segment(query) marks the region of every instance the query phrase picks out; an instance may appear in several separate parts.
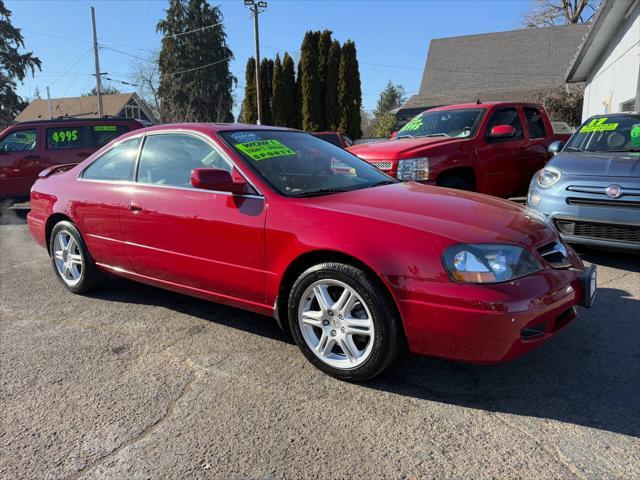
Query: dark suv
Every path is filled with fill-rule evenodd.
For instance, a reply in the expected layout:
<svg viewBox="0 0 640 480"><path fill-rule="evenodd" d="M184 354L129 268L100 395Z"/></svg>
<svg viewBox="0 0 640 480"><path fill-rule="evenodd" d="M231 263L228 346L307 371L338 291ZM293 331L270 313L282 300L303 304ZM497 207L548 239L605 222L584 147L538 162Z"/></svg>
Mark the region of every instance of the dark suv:
<svg viewBox="0 0 640 480"><path fill-rule="evenodd" d="M109 142L122 134L143 127L137 120L123 118L99 118L85 119L63 118L59 119L18 123L10 126L0 133L0 199L24 200L28 199L30 190L40 171L53 166L72 163L78 163Z"/></svg>

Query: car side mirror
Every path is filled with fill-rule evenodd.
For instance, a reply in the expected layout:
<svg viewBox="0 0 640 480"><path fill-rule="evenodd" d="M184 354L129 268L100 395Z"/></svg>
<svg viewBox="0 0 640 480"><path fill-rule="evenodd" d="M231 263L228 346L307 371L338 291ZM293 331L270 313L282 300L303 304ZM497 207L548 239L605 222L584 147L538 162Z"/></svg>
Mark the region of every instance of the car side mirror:
<svg viewBox="0 0 640 480"><path fill-rule="evenodd" d="M554 156L555 156L561 151L564 146L564 142L562 141L553 141L548 147L548 153Z"/></svg>
<svg viewBox="0 0 640 480"><path fill-rule="evenodd" d="M514 137L516 135L516 131L514 127L507 125L499 125L492 128L489 135L490 139L502 139Z"/></svg>
<svg viewBox="0 0 640 480"><path fill-rule="evenodd" d="M191 171L191 183L194 188L217 191L235 193L243 193L246 188L246 183L244 180L234 179L228 171L222 169L210 168L198 168Z"/></svg>

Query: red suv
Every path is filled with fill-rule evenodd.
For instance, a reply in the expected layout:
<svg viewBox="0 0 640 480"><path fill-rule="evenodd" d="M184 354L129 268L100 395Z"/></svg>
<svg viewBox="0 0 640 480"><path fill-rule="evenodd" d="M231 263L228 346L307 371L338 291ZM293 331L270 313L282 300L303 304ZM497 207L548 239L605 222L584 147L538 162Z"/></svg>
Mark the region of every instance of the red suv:
<svg viewBox="0 0 640 480"><path fill-rule="evenodd" d="M474 191L501 197L509 197L526 194L530 180L535 172L541 169L550 157L547 148L556 138L549 117L541 105L525 103L489 102L447 106L433 109L421 113L403 127L392 140L349 147L349 151L389 174L402 180L414 180L433 185Z"/></svg>
<svg viewBox="0 0 640 480"><path fill-rule="evenodd" d="M141 128L141 124L135 120L124 118L104 118L82 119L65 118L52 120L25 122L11 125L0 134L0 199L7 198L15 200L27 199L31 187L42 170L52 166L78 163L117 137L124 133Z"/></svg>

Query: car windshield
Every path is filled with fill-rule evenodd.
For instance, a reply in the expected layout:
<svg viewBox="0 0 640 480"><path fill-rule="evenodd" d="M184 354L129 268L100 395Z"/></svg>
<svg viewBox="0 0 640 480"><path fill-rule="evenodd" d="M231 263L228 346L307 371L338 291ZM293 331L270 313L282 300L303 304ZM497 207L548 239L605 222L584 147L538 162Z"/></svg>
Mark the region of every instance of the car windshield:
<svg viewBox="0 0 640 480"><path fill-rule="evenodd" d="M571 138L564 150L575 151L602 152L640 152L640 115L616 115L614 116L602 116L591 118L584 123Z"/></svg>
<svg viewBox="0 0 640 480"><path fill-rule="evenodd" d="M470 108L466 109L427 111L418 115L400 129L397 134L397 138L436 136L444 136L461 138L472 137L476 132L485 109L479 108Z"/></svg>
<svg viewBox="0 0 640 480"><path fill-rule="evenodd" d="M276 190L283 195L294 197L307 197L341 192L371 187L396 182L395 180L359 158L330 143L303 132L268 130L221 131L220 136L256 171Z"/></svg>

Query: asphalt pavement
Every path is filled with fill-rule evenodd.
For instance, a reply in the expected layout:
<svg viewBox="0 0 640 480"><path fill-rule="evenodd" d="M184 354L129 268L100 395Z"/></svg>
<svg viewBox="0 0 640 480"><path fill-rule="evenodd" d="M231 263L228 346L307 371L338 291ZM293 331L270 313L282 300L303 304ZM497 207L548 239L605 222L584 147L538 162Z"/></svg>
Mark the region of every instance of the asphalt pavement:
<svg viewBox="0 0 640 480"><path fill-rule="evenodd" d="M512 478L640 478L640 256L587 251L584 259L599 264L600 288L594 308L580 310L578 319L551 342L521 359L502 365L482 366L407 355L381 378L365 384L349 384L332 379L313 368L272 319L115 278L101 290L88 296L71 295L55 278L47 254L31 239L19 209L2 218L0 233L0 479L100 479L197 478L243 479Z"/></svg>

